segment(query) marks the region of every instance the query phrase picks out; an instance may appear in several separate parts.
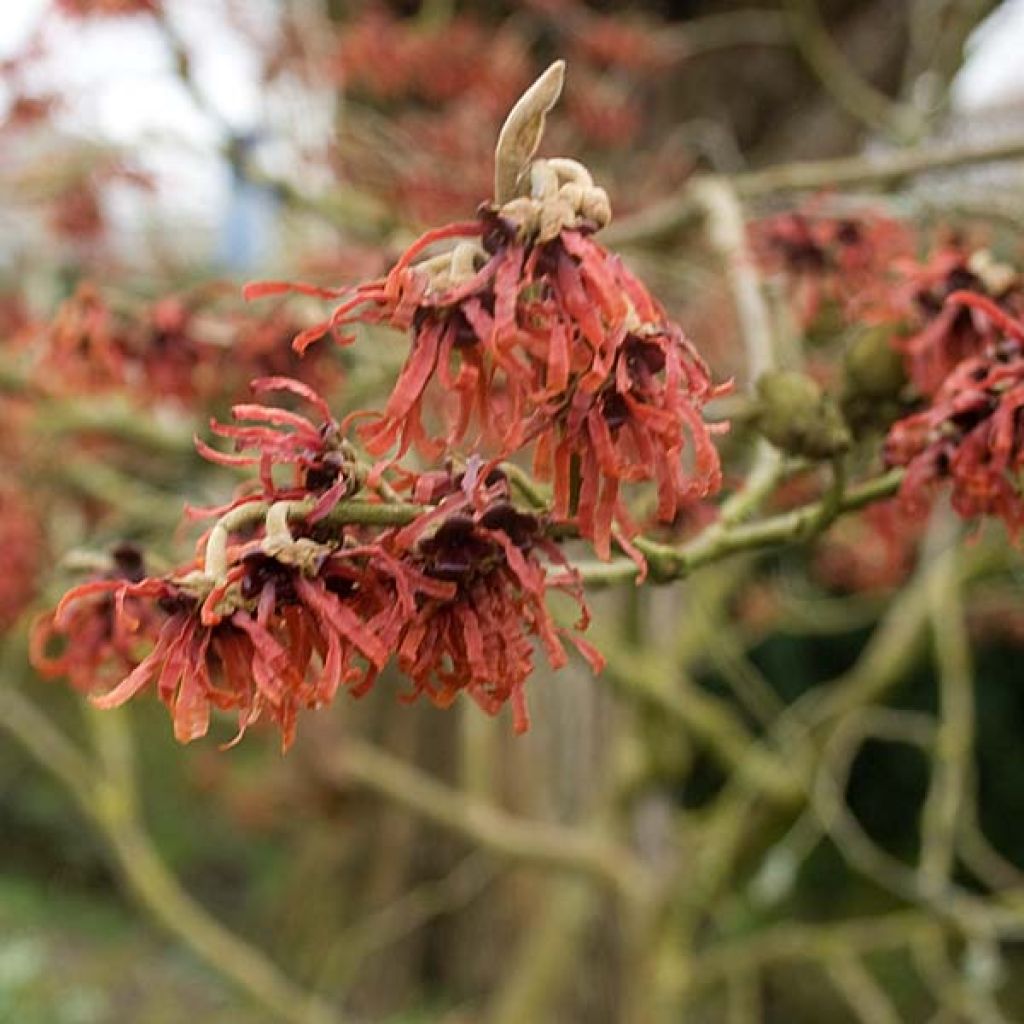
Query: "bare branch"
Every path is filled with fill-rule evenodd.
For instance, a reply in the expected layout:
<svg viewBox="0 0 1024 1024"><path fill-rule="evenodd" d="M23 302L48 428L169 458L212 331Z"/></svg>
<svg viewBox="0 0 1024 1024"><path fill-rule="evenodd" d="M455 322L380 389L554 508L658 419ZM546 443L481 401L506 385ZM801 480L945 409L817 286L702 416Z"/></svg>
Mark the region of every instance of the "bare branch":
<svg viewBox="0 0 1024 1024"><path fill-rule="evenodd" d="M783 0L795 44L807 64L840 107L866 125L898 141L908 141L921 129L919 113L891 100L867 81L856 71L833 41L822 21L816 0Z"/></svg>
<svg viewBox="0 0 1024 1024"><path fill-rule="evenodd" d="M8 685L0 689L0 724L36 761L64 785L107 842L118 867L142 908L209 966L279 1018L292 1024L342 1024L342 1018L319 998L295 985L262 953L228 931L186 893L164 863L136 816L130 780L97 769L25 696ZM103 763L110 767L124 765L129 741L122 715L112 715L94 735L100 743Z"/></svg>
<svg viewBox="0 0 1024 1024"><path fill-rule="evenodd" d="M863 1024L900 1024L901 1018L885 991L857 956L837 951L825 959L825 969L830 978L846 1000L849 1007Z"/></svg>
<svg viewBox="0 0 1024 1024"><path fill-rule="evenodd" d="M940 725L932 754L931 780L921 819L922 845L920 871L924 885L940 890L948 884L953 872L959 820L963 806L970 798L967 788L970 771L975 724L973 678L969 643L957 575L957 547L961 535L949 509L936 511L925 554L934 567L928 582L927 594L938 675Z"/></svg>
<svg viewBox="0 0 1024 1024"><path fill-rule="evenodd" d="M780 193L869 186L891 188L912 177L974 165L1024 160L1024 138L1017 136L979 143L947 144L813 161L780 164L734 175L729 179L741 199L756 199ZM698 220L704 211L693 195L691 184L680 193L609 226L601 236L610 245L631 244L668 234Z"/></svg>
<svg viewBox="0 0 1024 1024"><path fill-rule="evenodd" d="M641 898L650 884L645 869L630 852L597 835L575 828L518 818L491 804L465 795L368 743L349 735L340 750L322 753L316 764L327 780L341 786L360 784L501 856L524 863L583 874L599 880L627 897Z"/></svg>

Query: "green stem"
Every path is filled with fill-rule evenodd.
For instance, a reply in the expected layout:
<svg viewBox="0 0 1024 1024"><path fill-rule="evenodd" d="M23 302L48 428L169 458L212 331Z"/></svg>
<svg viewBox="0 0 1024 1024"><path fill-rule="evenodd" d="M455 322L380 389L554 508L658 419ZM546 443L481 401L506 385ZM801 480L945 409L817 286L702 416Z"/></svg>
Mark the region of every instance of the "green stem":
<svg viewBox="0 0 1024 1024"><path fill-rule="evenodd" d="M837 473L836 482L822 501L758 521L725 528L711 527L689 542L674 547L640 538L633 542L647 559L651 576L661 583L686 577L695 570L739 552L767 549L809 539L824 530L837 518L895 494L902 479L902 470L893 470L856 487L842 489L842 473ZM634 580L640 570L632 560L617 559L606 563L595 562L577 563L576 567L587 584L608 585Z"/></svg>
<svg viewBox="0 0 1024 1024"><path fill-rule="evenodd" d="M683 578L698 568L721 560L738 552L759 550L806 540L827 528L840 515L854 511L895 494L902 479L902 470L895 470L853 488L845 489L843 468L838 460L833 466L835 476L833 486L821 501L756 522L712 526L693 540L678 546L667 545L639 537L633 542L647 559L652 577L660 583ZM407 525L430 510L430 506L409 503L379 504L358 500L338 502L325 520L334 525L355 524L387 527ZM630 559L623 558L605 562L578 562L576 567L585 582L592 585L611 585L634 580L639 572L637 564ZM226 540L226 534L257 522L265 517L269 508L266 502L254 501L233 509L215 525L209 544L215 546ZM308 514L311 506L307 500L288 504L288 520L299 521ZM556 523L551 529L552 536L574 536L574 528ZM212 560L208 555L208 565L216 569L220 564L217 547Z"/></svg>

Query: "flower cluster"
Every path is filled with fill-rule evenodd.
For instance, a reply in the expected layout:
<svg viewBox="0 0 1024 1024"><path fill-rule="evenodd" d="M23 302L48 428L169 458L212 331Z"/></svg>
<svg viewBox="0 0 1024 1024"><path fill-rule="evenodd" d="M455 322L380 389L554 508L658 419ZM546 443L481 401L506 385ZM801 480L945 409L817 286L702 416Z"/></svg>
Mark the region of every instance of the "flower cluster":
<svg viewBox="0 0 1024 1024"><path fill-rule="evenodd" d="M857 541L851 546L838 535L819 552L819 569L840 585L867 588L898 583L913 559L912 527L901 521L908 513L913 520L928 510L940 485L949 482L953 507L963 518L998 516L1016 534L1024 520L1024 501L1018 479L1021 461L1018 420L1024 379L1024 289L1015 270L997 262L990 252L959 239L936 246L923 261L912 257L908 230L884 218L835 219L815 217L809 212L786 214L761 223L754 233L764 264L789 274L795 311L809 331L820 325L826 303L838 310L843 324L861 328L846 352L841 408L855 430L887 425L884 458L888 465L906 468L899 507L875 509L845 527Z"/></svg>
<svg viewBox="0 0 1024 1024"><path fill-rule="evenodd" d="M303 382L284 377L254 379L249 385L257 395L275 392L294 394L311 405L322 418L319 425L305 416L287 409L253 403L236 404L232 409L233 424L224 424L212 419L210 426L213 433L234 443L235 453L220 452L197 438L196 447L203 457L216 464L233 467L258 467L260 491L254 494L244 494L229 505L212 511L222 515L258 497L266 501L310 500L314 503L306 521L314 524L328 514L336 503L359 488L352 447L345 442L343 427L334 418L324 398ZM273 476L275 467L291 467L292 479L284 485Z"/></svg>
<svg viewBox="0 0 1024 1024"><path fill-rule="evenodd" d="M828 306L837 305L847 319L855 320L874 308L887 293L889 271L895 260L910 257L911 236L904 226L891 218L875 214L840 217L820 216L809 209L777 215L757 222L752 231L754 245L763 266L771 272L784 274L787 278L794 310L801 325L810 328Z"/></svg>
<svg viewBox="0 0 1024 1024"><path fill-rule="evenodd" d="M509 704L516 732L528 727L525 687L539 646L555 670L567 664L566 640L597 670L601 656L578 635L589 622L580 581L553 538L568 533L589 540L600 557L609 558L613 540L644 568L626 498L628 487L648 484L657 521L669 523L720 487L722 470L702 409L721 390L686 335L624 264L593 237L611 218L608 197L579 162L563 159L536 160L522 141L547 89L561 86L561 66L556 64L516 106L496 158L495 198L475 218L428 232L411 245L385 277L342 291L274 282L248 286L248 298L293 291L341 300L327 321L292 334L295 358L328 334L351 344L358 329L391 328L407 335L409 352L383 410L358 410L339 422L316 389L273 368L251 382L258 400L233 405L230 423L212 419L210 431L232 451L196 440L200 454L215 464L251 471L254 477L222 508L191 510L188 518L218 517L200 540L194 559L163 576L147 576L139 562L122 554L112 567L68 593L34 631L33 657L45 675L65 672L102 707L118 707L152 684L171 712L176 737L184 743L207 733L213 709L236 712L240 736L257 719L274 722L290 746L300 712L326 706L343 688L355 697L367 693L390 663L411 682L406 699L424 697L444 708L464 693L490 715ZM166 298L126 325L95 291L84 287L62 311L35 357L47 376L93 392L135 380L166 395L181 393L207 363L209 329L201 303ZM503 460L531 456L538 486L525 488L530 507L517 507ZM545 602L551 589L565 590L581 610L575 631L557 626ZM230 349L232 363L250 372L263 369L240 335ZM428 462L425 472L402 464L412 450Z"/></svg>
<svg viewBox="0 0 1024 1024"><path fill-rule="evenodd" d="M901 491L905 505L912 511L925 511L937 487L948 480L953 508L963 517L997 516L1016 534L1024 523L1024 501L1019 482L1024 460L1024 436L1021 429L1020 409L1024 406L1024 324L1012 319L989 298L970 292L955 292L946 300L951 308L965 308L983 320L983 333L990 338L981 351L960 361L937 388L927 408L894 424L886 441L885 456L890 465L907 467Z"/></svg>
<svg viewBox="0 0 1024 1024"><path fill-rule="evenodd" d="M623 484L656 481L658 521L671 522L682 506L716 491L721 479L719 460L700 410L718 391L696 349L622 262L592 237L610 216L606 195L574 161L556 160L535 163L533 196L483 208L477 219L429 232L409 247L387 277L339 294L344 300L326 322L299 335L294 344L301 351L329 332L350 344L354 324L384 325L410 334L410 353L384 411L361 429L369 453L380 456L396 447L399 459L413 446L430 459L468 439L490 445L501 457L532 447L537 477L553 480L555 518L574 521L603 557L608 557L613 530L626 542L635 530L620 498ZM432 383L447 415L447 428L440 437L423 423ZM298 287L273 282L248 287L250 298ZM449 239L458 242L450 252L416 262L430 246ZM684 468L684 449L692 450L689 473Z"/></svg>
<svg viewBox="0 0 1024 1024"><path fill-rule="evenodd" d="M66 674L102 708L122 705L152 683L172 714L176 738L185 743L207 733L212 708L237 712L240 732L263 717L278 725L286 749L294 738L297 713L329 704L342 686L357 697L369 691L392 655L413 686L405 700L423 695L445 707L464 691L491 715L510 702L517 732L528 727L524 686L533 669L533 639L540 641L554 669L567 663L561 637L568 635L596 669L601 659L582 639L555 626L545 605L548 560L566 567L558 548L544 536L540 520L513 507L505 475L473 463L466 473L433 473L414 479L413 490L437 503L405 524L387 528L347 525L322 533L313 518L325 508L314 481L333 445L330 434L310 435L308 420L280 409L271 426L244 428L230 436L259 450L259 463L290 462L305 478L314 512L306 505L294 532L287 523L293 504L274 489L275 505L238 501L205 538L200 558L164 577L144 577L136 554L121 551L112 570L70 591L53 612L36 623L33 644L33 661L44 675ZM578 581L570 569L557 582L580 601L582 630L588 622ZM265 406L237 408L249 419L269 419ZM53 657L47 647L64 636L68 649ZM363 501L364 511L385 507Z"/></svg>
<svg viewBox="0 0 1024 1024"><path fill-rule="evenodd" d="M33 666L46 678L66 676L76 689L86 693L115 681L118 676L133 667L138 635L150 635L155 624L154 614L142 600L138 589L145 577L145 566L141 550L125 543L112 551L109 566L95 573L92 578L69 593L56 612L39 617L33 626L30 638L30 654ZM62 636L67 640L64 651L56 655L50 653L50 646Z"/></svg>
<svg viewBox="0 0 1024 1024"><path fill-rule="evenodd" d="M255 320L220 302L217 288L160 299L149 306L114 306L95 285L85 282L66 300L50 323L26 324L14 336L14 345L29 361L29 372L41 390L55 395L129 392L142 400L175 401L189 406L215 403L238 396L252 377L298 374L320 388L328 389L338 381L339 369L328 359L299 360L287 344L298 328L295 318L280 307Z"/></svg>
<svg viewBox="0 0 1024 1024"><path fill-rule="evenodd" d="M971 305L947 301L954 293L965 290L988 297L1010 314L1024 314L1024 292L1017 274L1009 268L996 263L986 249L968 249L962 243L939 246L922 264L904 260L897 265L903 279L892 295L893 315L906 325L906 332L897 343L904 356L907 373L918 395L933 396L961 360L981 353L999 338L999 326Z"/></svg>

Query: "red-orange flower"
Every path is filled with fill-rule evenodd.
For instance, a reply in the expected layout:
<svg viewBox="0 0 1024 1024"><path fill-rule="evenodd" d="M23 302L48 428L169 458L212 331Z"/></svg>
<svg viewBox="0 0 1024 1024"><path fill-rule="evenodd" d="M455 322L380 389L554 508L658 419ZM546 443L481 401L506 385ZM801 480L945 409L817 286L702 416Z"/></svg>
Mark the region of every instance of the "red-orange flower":
<svg viewBox="0 0 1024 1024"><path fill-rule="evenodd" d="M36 376L41 386L58 393L107 391L124 385L127 380L127 359L114 314L96 288L84 282L61 306L51 324L47 325L35 341L38 346Z"/></svg>
<svg viewBox="0 0 1024 1024"><path fill-rule="evenodd" d="M330 589L327 577L306 577L300 569L254 550L238 553L226 579L212 588L193 572L161 578L94 580L68 592L52 616L40 623L33 650L33 662L47 675L68 674L77 687L93 692L93 703L102 708L120 707L152 682L172 715L176 739L185 743L206 734L212 708L238 711L240 733L263 716L278 724L286 749L294 738L297 712L329 704L341 684L359 684L383 667L389 652L360 619ZM66 635L69 647L60 659L48 659L43 646L55 635ZM105 693L95 692L110 679L111 660L127 674ZM152 645L144 657L137 657L141 642Z"/></svg>
<svg viewBox="0 0 1024 1024"><path fill-rule="evenodd" d="M296 337L300 351L330 332L349 344L353 324L383 324L409 333L411 350L383 413L361 431L370 453L380 456L397 446L397 458L414 446L431 459L465 440L475 425L478 440L504 455L533 445L537 472L554 478L556 514L575 518L581 532L607 558L614 523L628 536L631 528L620 500L621 484L655 480L658 488L658 518L670 522L682 504L712 494L720 484L719 460L699 411L716 392L706 365L678 327L623 264L590 236L598 222L571 217L578 226L524 222L486 207L477 221L454 224L425 234L407 250L387 277L342 293L272 282L248 287L250 297L296 288L306 293L345 296L330 319ZM424 423L424 408L433 383L447 401L448 429L441 438ZM416 263L435 242L458 240L454 251ZM579 503L574 505L571 484L573 460L579 464ZM595 201L592 217L608 216ZM692 445L689 472L682 460Z"/></svg>
<svg viewBox="0 0 1024 1024"><path fill-rule="evenodd" d="M753 229L753 239L761 260L770 271L786 273L800 323L807 327L815 321L826 303L838 302L848 316L859 316L887 294L893 261L910 253L910 233L896 220L873 214L839 218L818 215L807 211L782 214L759 221Z"/></svg>
<svg viewBox="0 0 1024 1024"><path fill-rule="evenodd" d="M311 539L308 527L297 523L295 537L250 524L241 540L209 545L203 571L191 564L163 578L144 578L138 556L123 555L115 570L69 591L53 614L39 621L33 639L33 661L45 675L66 674L102 708L118 707L152 684L171 713L176 737L184 743L206 734L213 708L237 712L240 736L257 719L267 718L279 726L286 749L294 738L298 713L328 705L343 686L356 698L369 691L392 654L414 685L409 700L423 694L445 707L464 691L490 714L511 702L517 731L527 727L523 687L533 668L533 643L538 640L556 669L567 661L561 638L567 635L597 669L601 659L583 640L555 626L545 606L548 561L566 567L558 548L544 537L540 521L513 508L503 474L482 471L475 460L466 474L438 473L412 485L417 497L429 492L438 505L403 528L344 527L322 541ZM588 623L578 579L570 570L555 585L572 593L581 604L580 630ZM46 649L63 636L67 649L52 658Z"/></svg>
<svg viewBox="0 0 1024 1024"><path fill-rule="evenodd" d="M926 509L936 489L947 480L950 484L952 506L962 517L997 516L1016 534L1024 523L1024 499L1019 482L1024 463L1024 428L1020 411L1024 406L1024 325L1014 320L990 300L977 294L956 292L947 300L953 305L968 307L988 320L987 329L994 328L1000 340L987 345L981 353L962 360L947 376L925 410L899 421L891 429L886 443L885 456L890 465L907 466L900 494L908 509L919 512Z"/></svg>
<svg viewBox="0 0 1024 1024"><path fill-rule="evenodd" d="M145 581L145 568L141 552L132 545L121 545L112 551L110 568L69 592L56 611L41 615L33 624L30 636L30 658L37 671L47 679L65 675L77 690L87 693L108 684L135 665L140 640L151 640L156 634L160 617L148 603L148 598L160 589ZM64 650L56 655L49 653L49 647L64 638Z"/></svg>
<svg viewBox="0 0 1024 1024"><path fill-rule="evenodd" d="M907 373L919 394L926 396L934 395L951 371L964 359L979 354L999 338L998 326L981 311L968 304L946 301L953 293L964 290L987 296L1011 314L1024 314L1024 294L1015 275L1002 273L979 274L978 258L983 251L972 253L958 244L940 247L924 264L904 262L900 266L905 280L894 292L894 312L905 317L911 332L897 342L904 355Z"/></svg>
<svg viewBox="0 0 1024 1024"><path fill-rule="evenodd" d="M217 435L232 440L238 454L219 452L197 438L196 445L200 453L211 462L234 467L258 466L263 495L268 500L300 499L314 495L318 501L308 521L315 522L327 514L340 499L356 489L358 484L351 472L351 462L344 445L341 426L335 420L325 400L311 388L300 381L282 377L254 379L249 386L258 394L269 392L290 392L312 405L322 420L319 426L303 415L277 407L246 403L233 406L232 415L239 425L222 424L212 419L211 430ZM274 466L291 466L293 471L292 487L284 486L273 478Z"/></svg>
<svg viewBox="0 0 1024 1024"><path fill-rule="evenodd" d="M529 726L524 687L532 672L534 639L540 642L553 669L562 668L568 659L560 638L568 636L597 672L604 664L599 654L578 636L555 626L546 607L547 572L539 554L565 567L558 548L543 537L540 521L515 509L508 500L507 481L498 473L479 481L471 474L455 480L460 489L444 498L438 507L406 527L380 537L380 551L397 560L395 603L388 640L396 649L399 667L413 682L412 700L423 693L438 706L447 707L464 691L487 713L496 714L507 702L512 705L515 731L524 732ZM586 629L589 619L577 576L570 571L558 585L574 594L582 612L576 629ZM411 586L399 584L411 572L413 580L434 580L436 589L415 601Z"/></svg>

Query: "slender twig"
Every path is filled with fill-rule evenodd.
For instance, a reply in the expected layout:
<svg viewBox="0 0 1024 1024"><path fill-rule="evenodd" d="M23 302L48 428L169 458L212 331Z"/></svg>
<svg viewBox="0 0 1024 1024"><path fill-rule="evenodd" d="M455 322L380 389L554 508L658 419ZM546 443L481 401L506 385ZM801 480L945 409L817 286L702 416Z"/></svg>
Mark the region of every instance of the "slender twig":
<svg viewBox="0 0 1024 1024"><path fill-rule="evenodd" d="M725 178L709 177L695 182L691 189L691 196L704 210L710 244L724 266L727 282L739 322L747 360L749 380L754 381L775 364L770 315L763 295L755 262L749 250L743 212L734 189Z"/></svg>
<svg viewBox="0 0 1024 1024"><path fill-rule="evenodd" d="M741 198L757 198L780 192L863 186L893 186L907 178L939 171L956 169L976 164L1011 161L1024 159L1024 138L1018 136L985 142L916 147L910 150L899 150L831 159L779 165L735 176L732 182Z"/></svg>
<svg viewBox="0 0 1024 1024"><path fill-rule="evenodd" d="M830 837L849 864L881 886L904 899L926 906L935 914L946 917L968 936L989 934L1006 915L1001 908L997 911L991 904L949 880L938 885L876 844L866 832L846 803L845 795L853 762L865 739L877 737L921 745L925 740L924 732L931 730L931 721L918 725L919 714L872 709L846 718L827 743L812 793L812 806ZM1013 931L1024 927L1024 921L1011 911ZM880 728L888 722L892 729Z"/></svg>
<svg viewBox="0 0 1024 1024"><path fill-rule="evenodd" d="M961 533L952 520L952 513L944 509L937 511L925 553L934 566L927 588L928 603L937 671L940 725L933 751L931 781L922 813L920 872L925 885L940 890L949 882L953 871L959 819L963 805L971 797L967 789L974 734L974 693L970 649L956 568L957 548Z"/></svg>
<svg viewBox="0 0 1024 1024"><path fill-rule="evenodd" d="M495 853L518 862L590 876L606 884L619 893L634 898L642 897L648 889L647 872L631 853L599 835L551 823L521 819L489 803L469 796L423 773L399 759L355 737L347 736L340 750L323 753L317 764L326 779L342 786L360 784Z"/></svg>
<svg viewBox="0 0 1024 1024"><path fill-rule="evenodd" d="M990 993L972 985L963 978L949 956L948 937L945 933L922 934L915 937L911 950L915 964L939 1005L950 1013L937 1016L935 1020L948 1019L962 1019L981 1024L1009 1024L1008 1020L1000 1011Z"/></svg>
<svg viewBox="0 0 1024 1024"><path fill-rule="evenodd" d="M777 365L771 318L756 263L750 249L742 206L734 190L724 178L709 178L694 184L695 197L705 210L709 242L721 261L739 325L746 358L748 384L752 384ZM758 438L752 467L742 487L723 504L719 527L726 527L741 522L756 509L778 480L781 469L781 453L762 438Z"/></svg>
<svg viewBox="0 0 1024 1024"><path fill-rule="evenodd" d="M710 665L732 693L734 698L754 720L766 727L773 723L785 707L784 703L758 668L749 660L741 646L734 630L709 620L698 607L694 607L690 612L702 626L705 651Z"/></svg>
<svg viewBox="0 0 1024 1024"><path fill-rule="evenodd" d="M946 144L812 161L779 164L755 171L743 172L732 176L730 182L741 199L756 199L780 193L869 186L892 187L911 177L975 165L1024 159L1024 137L1014 136L978 143ZM688 186L679 194L668 198L635 215L612 224L601 235L611 246L635 243L667 234L699 220L704 212Z"/></svg>
<svg viewBox="0 0 1024 1024"><path fill-rule="evenodd" d="M342 1018L322 1001L291 982L263 953L252 947L227 930L186 893L164 863L136 816L132 784L117 771L132 758L123 718L112 717L93 733L100 746L102 768L98 768L22 694L7 684L0 689L0 724L38 763L58 778L106 840L118 867L141 906L208 965L282 1020L296 1024L340 1024Z"/></svg>
<svg viewBox="0 0 1024 1024"><path fill-rule="evenodd" d="M6 730L35 760L57 778L82 806L89 806L97 779L97 772L89 757L51 722L46 715L5 680L0 687L0 727Z"/></svg>
<svg viewBox="0 0 1024 1024"><path fill-rule="evenodd" d="M890 612L854 667L832 683L817 688L785 711L764 741L774 747L781 742L794 723L813 726L807 757L792 760L798 786L816 773L821 739L837 731L846 731L845 742L853 742L852 725L869 723L876 734L888 735L887 712L872 711L867 719L851 717L851 713L877 700L901 680L922 649L928 619L925 595L928 566L893 602ZM723 893L754 823L758 802L764 799L765 791L753 787L744 773L734 768L729 782L709 814L702 818L696 852L678 878L680 913L675 928L681 942L696 943L697 928L718 894ZM798 926L797 935L810 938L805 946L788 928L766 932L737 946L715 947L697 957L687 968L683 1000L690 1000L706 984L719 982L748 962L770 962L777 956L781 959L817 958L826 946L825 933L808 933ZM898 882L910 881L913 897L928 905L907 918L910 923L894 942L881 922L872 921L868 927L840 925L841 947L870 949L903 944L921 933L940 935L946 930L964 928L963 905L956 906L957 920L941 919L949 911L932 904L914 881L914 872L907 867ZM970 928L1018 930L1023 919L1015 901L994 903L970 900L966 912ZM965 582L1004 563L1006 556L1005 544L977 544L964 551L958 577ZM894 727L900 736L910 737L917 728L917 742L930 747L935 723L926 715L914 726L905 714L896 713ZM852 926L856 937L851 937L846 928Z"/></svg>
<svg viewBox="0 0 1024 1024"><path fill-rule="evenodd" d="M846 489L838 499L832 495L796 510L722 530L710 528L691 541L674 547L638 538L636 545L647 558L652 576L660 582L684 578L695 570L740 552L769 549L808 539L825 529L835 518L891 496L897 491L902 477L901 471L895 470L857 486ZM576 563L577 570L588 584L599 585L617 584L635 579L639 570L637 564L625 559L618 559L605 563Z"/></svg>
<svg viewBox="0 0 1024 1024"><path fill-rule="evenodd" d="M367 959L380 951L396 944L441 915L453 913L469 904L494 882L499 873L483 852L475 852L466 856L445 877L417 885L392 902L342 930L324 952L321 976L336 990L351 982Z"/></svg>
<svg viewBox="0 0 1024 1024"><path fill-rule="evenodd" d="M756 971L736 971L730 973L726 979L727 1004L726 1009L726 1024L760 1024L764 1019L764 1013L761 982Z"/></svg>
<svg viewBox="0 0 1024 1024"><path fill-rule="evenodd" d="M992 890L1001 891L1024 887L1024 872L995 849L983 832L979 821L976 794L976 772L972 770L970 774L969 790L975 798L966 801L958 822L957 850L964 863L974 875Z"/></svg>
<svg viewBox="0 0 1024 1024"><path fill-rule="evenodd" d="M720 560L739 552L770 548L806 540L823 530L842 514L857 510L893 494L901 481L901 471L896 470L847 490L843 490L841 474L837 474L833 488L823 499L798 509L752 523L743 523L725 528L712 527L691 541L676 547L637 537L634 543L647 559L654 579L665 581L682 578L697 568ZM429 510L430 506L407 503L373 503L357 498L337 503L325 519L333 525L354 524L382 526L407 525ZM635 580L640 567L631 559L617 559L613 561L577 564L577 568L584 582L605 585ZM211 534L210 544L226 542L226 534L262 520L270 508L265 501L252 501L235 508L216 524ZM310 501L287 502L287 516L290 521L300 521L310 512ZM555 537L575 536L575 529L565 524L554 524L551 529Z"/></svg>
<svg viewBox="0 0 1024 1024"><path fill-rule="evenodd" d="M816 0L783 0L795 45L807 64L840 107L869 127L901 142L909 141L920 129L920 115L911 108L906 108L886 96L860 75L832 39L821 18Z"/></svg>
<svg viewBox="0 0 1024 1024"><path fill-rule="evenodd" d="M680 24L677 29L667 29L677 36L687 58L727 49L756 46L763 47L785 47L791 45L791 38L784 16L779 12L766 9L755 8L732 10L691 19Z"/></svg>
<svg viewBox="0 0 1024 1024"><path fill-rule="evenodd" d="M560 883L547 900L519 943L518 947L502 972L503 982L492 997L492 1004L485 1018L488 1024L513 1024L550 1019L549 1009L554 997L562 992L578 972L577 962L587 931L600 907L599 892L583 879L571 879Z"/></svg>
<svg viewBox="0 0 1024 1024"><path fill-rule="evenodd" d="M900 1024L902 1019L886 992L857 956L843 951L838 951L825 958L825 969L836 988L841 992L850 1008L862 1024Z"/></svg>
<svg viewBox="0 0 1024 1024"><path fill-rule="evenodd" d="M613 688L629 698L656 711L708 746L709 750L736 775L744 778L771 801L790 804L803 793L803 786L793 767L756 740L725 702L692 684L678 688L680 669L650 649L641 650L607 644L605 677Z"/></svg>
<svg viewBox="0 0 1024 1024"><path fill-rule="evenodd" d="M534 510L547 510L551 502L550 489L540 484L528 473L514 463L506 461L501 463L500 468L505 474L512 485L523 497Z"/></svg>
<svg viewBox="0 0 1024 1024"><path fill-rule="evenodd" d="M941 921L919 910L908 910L882 915L873 915L832 924L786 923L767 928L747 937L719 942L697 957L693 966L693 986L698 990L718 983L731 972L765 967L780 963L817 959L830 950L841 949L853 954L893 949L908 945L919 935L941 935L945 927Z"/></svg>
<svg viewBox="0 0 1024 1024"><path fill-rule="evenodd" d="M840 723L850 710L867 705L879 699L902 678L921 653L928 619L928 578L932 567L925 565L899 595L863 650L857 662L845 673L807 696L798 712L817 723ZM979 542L964 551L958 567L959 579L963 582L978 577L1006 561L1007 549L1002 543L986 544Z"/></svg>

